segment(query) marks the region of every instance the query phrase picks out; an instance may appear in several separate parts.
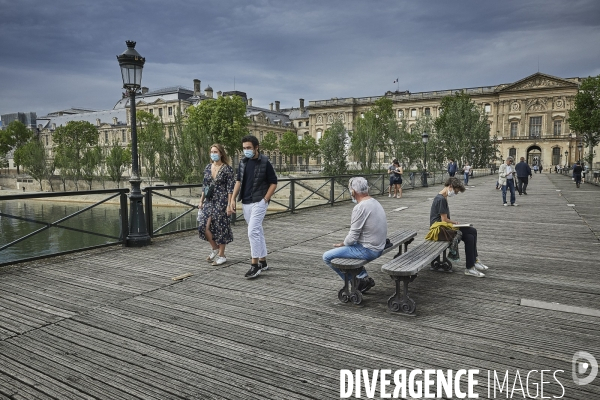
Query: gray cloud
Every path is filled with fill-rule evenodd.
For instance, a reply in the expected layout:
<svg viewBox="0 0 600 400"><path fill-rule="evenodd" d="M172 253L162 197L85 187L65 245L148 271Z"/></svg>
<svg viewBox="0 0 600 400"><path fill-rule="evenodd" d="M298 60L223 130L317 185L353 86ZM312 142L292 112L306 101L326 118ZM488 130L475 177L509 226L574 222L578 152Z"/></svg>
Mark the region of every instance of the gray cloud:
<svg viewBox="0 0 600 400"><path fill-rule="evenodd" d="M563 77L599 75L599 54L594 51L600 38L600 3L594 0L565 2L561 0L484 2L478 1L428 1L416 2L389 0L373 1L344 0L262 1L229 0L124 2L108 0L85 2L70 0L12 2L0 0L0 94L0 113L35 110L39 114L70 107L111 108L122 92L116 55L125 50L124 40L137 40L137 50L147 59L143 83L152 89L178 85L191 87L193 78L201 79L203 88L209 84L216 90L232 90L235 76L235 89L247 92L256 105L267 107L271 101L280 100L283 107L296 106L299 98L314 100L335 97L378 95L398 87L392 81L400 77L400 90L419 91L510 83L537 71L539 58L540 71Z"/></svg>

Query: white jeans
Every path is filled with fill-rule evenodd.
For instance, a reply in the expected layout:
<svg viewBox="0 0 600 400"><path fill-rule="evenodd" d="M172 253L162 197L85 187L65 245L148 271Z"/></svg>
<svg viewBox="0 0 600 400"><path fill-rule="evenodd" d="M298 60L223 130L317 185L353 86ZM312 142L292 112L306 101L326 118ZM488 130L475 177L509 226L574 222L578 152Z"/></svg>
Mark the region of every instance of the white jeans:
<svg viewBox="0 0 600 400"><path fill-rule="evenodd" d="M244 217L248 225L248 234L251 250L251 258L262 258L267 256L267 250L262 223L267 211L268 203L264 199L258 202L249 204L242 204Z"/></svg>

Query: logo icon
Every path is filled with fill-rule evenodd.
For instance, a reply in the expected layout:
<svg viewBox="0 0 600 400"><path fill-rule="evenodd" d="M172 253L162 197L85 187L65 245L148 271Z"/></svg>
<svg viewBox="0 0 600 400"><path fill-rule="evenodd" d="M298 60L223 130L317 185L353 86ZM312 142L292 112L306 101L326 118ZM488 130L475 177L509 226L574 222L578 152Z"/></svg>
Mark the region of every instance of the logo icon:
<svg viewBox="0 0 600 400"><path fill-rule="evenodd" d="M572 377L575 384L580 385L586 385L592 382L596 377L598 373L598 365L597 361L590 353L583 351L578 351L573 355L572 362ZM588 372L590 375L585 376Z"/></svg>

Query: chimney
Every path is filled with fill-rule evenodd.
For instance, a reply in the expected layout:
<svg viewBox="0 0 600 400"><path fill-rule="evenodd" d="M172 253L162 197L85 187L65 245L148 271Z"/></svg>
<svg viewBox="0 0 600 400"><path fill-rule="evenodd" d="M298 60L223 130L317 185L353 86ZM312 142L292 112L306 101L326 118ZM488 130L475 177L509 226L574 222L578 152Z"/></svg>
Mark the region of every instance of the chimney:
<svg viewBox="0 0 600 400"><path fill-rule="evenodd" d="M148 87L142 87L142 95L148 93L149 90Z"/></svg>
<svg viewBox="0 0 600 400"><path fill-rule="evenodd" d="M304 112L304 99L299 99L300 105L300 111L301 113Z"/></svg>
<svg viewBox="0 0 600 400"><path fill-rule="evenodd" d="M275 101L276 111L279 112L280 110L280 101Z"/></svg>
<svg viewBox="0 0 600 400"><path fill-rule="evenodd" d="M270 110L273 111L273 103L270 103Z"/></svg>
<svg viewBox="0 0 600 400"><path fill-rule="evenodd" d="M98 117L96 120L96 126L100 126L101 122L101 121Z"/></svg>
<svg viewBox="0 0 600 400"><path fill-rule="evenodd" d="M212 87L208 86L205 89L205 96L209 98L213 98L213 91Z"/></svg>
<svg viewBox="0 0 600 400"><path fill-rule="evenodd" d="M201 82L199 79L195 79L193 80L194 96L200 96L201 92Z"/></svg>
<svg viewBox="0 0 600 400"><path fill-rule="evenodd" d="M222 92L221 91L217 91L217 98L223 97L222 96Z"/></svg>
<svg viewBox="0 0 600 400"><path fill-rule="evenodd" d="M113 117L113 125L117 125L118 121L118 118L117 117Z"/></svg>
<svg viewBox="0 0 600 400"><path fill-rule="evenodd" d="M247 105L251 107L252 105L252 98L249 98L247 101Z"/></svg>

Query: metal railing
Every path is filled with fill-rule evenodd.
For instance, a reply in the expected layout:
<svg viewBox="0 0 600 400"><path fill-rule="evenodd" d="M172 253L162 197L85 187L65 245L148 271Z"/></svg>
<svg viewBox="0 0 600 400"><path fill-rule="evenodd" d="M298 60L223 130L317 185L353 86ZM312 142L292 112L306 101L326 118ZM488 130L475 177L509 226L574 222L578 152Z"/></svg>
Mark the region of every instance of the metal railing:
<svg viewBox="0 0 600 400"><path fill-rule="evenodd" d="M0 265L6 265L16 262L29 261L49 256L59 255L117 244L124 244L128 231L127 194L130 189L110 189L89 191L69 192L37 193L0 196L0 225L2 241L0 245ZM38 200L57 197L63 197L73 198L88 195L100 195L109 195L109 196L88 206L69 212L57 219L54 211L44 216L43 209L43 203L38 204L42 210L41 214L34 211L33 203L29 201L21 205L13 202L28 200ZM86 224L81 221L77 222L75 218L91 210L119 196L118 212L113 213L117 220L112 222L115 226L118 222L118 236L114 233L86 229ZM87 245L90 240L76 240L75 246L65 249L64 240L62 245L51 242L52 235L48 234L45 238L38 239L51 230L75 232L78 238L82 239L81 235L90 235L96 239L91 242L102 242L91 245ZM21 235L20 231L28 229L23 227L17 228L12 225L20 222L28 223L28 227L39 227ZM25 208L29 205L33 215L27 217L23 211L17 215L11 210ZM27 248L11 252L20 244L27 244ZM110 221L103 221L108 228ZM63 209L67 211L67 205Z"/></svg>

